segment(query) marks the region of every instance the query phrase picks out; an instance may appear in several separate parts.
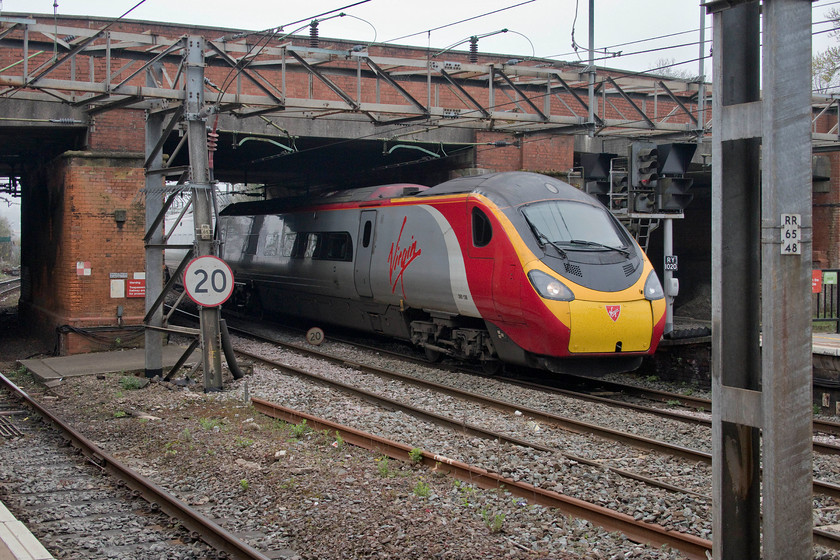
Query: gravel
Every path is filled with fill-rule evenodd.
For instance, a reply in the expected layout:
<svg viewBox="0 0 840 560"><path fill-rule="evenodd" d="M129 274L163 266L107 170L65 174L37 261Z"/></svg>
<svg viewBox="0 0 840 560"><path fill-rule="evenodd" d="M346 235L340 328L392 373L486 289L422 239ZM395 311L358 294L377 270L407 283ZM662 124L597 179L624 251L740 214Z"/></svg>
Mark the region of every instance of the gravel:
<svg viewBox="0 0 840 560"><path fill-rule="evenodd" d="M47 403L105 449L263 551L284 558L394 558L398 557L563 559L578 558L681 558L680 553L634 544L622 536L512 496L504 490L488 491L440 476L420 466L407 464L347 445L333 434L316 432L259 415L245 401L246 394L343 423L432 452L628 513L634 517L709 538L711 530L710 467L641 451L549 426L522 415L506 414L334 365L321 363L266 345L237 341L279 359L355 385L474 424L533 441L559 451L545 452L462 435L257 364L243 380L226 379L224 392L203 394L198 386L179 387L156 382L141 390L124 389L119 374L71 379L51 390L26 382L26 375L15 375L35 397L52 397ZM710 449L708 429L511 386L489 379L399 362L399 370L533 408L698 449ZM670 493L619 476L607 469L588 467L569 458L570 454L595 459L695 489L700 495ZM354 361L394 368L392 359L327 341L321 349ZM821 497L814 502L817 525L837 524L838 503ZM819 458L816 475L839 471L836 459ZM840 554L815 548L814 558L840 558ZM303 337L288 335L300 344Z"/></svg>

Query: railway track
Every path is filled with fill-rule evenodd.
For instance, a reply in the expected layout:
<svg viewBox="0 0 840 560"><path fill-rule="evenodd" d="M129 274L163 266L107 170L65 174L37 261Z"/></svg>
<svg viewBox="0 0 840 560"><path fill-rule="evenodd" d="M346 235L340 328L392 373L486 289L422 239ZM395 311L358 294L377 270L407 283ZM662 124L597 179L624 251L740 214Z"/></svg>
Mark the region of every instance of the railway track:
<svg viewBox="0 0 840 560"><path fill-rule="evenodd" d="M659 453L681 456L691 462L711 463L708 454L598 427L581 423L539 411L526 408L519 404L503 402L438 384L424 382L399 373L361 364L344 359L327 356L327 359L343 366L385 377L478 403L484 406L501 410L508 414L519 412L529 419L537 419L543 424L554 425L577 432L587 432L612 441L619 441L629 446L654 450ZM469 423L464 419L447 418L443 415L426 410L417 410L404 404L400 399L384 397L356 387L312 374L300 368L267 359L251 352L241 352L250 359L262 362L270 367L313 379L319 383L327 383L346 392L351 392L369 402L374 402L389 409L397 409L435 423L445 425L455 431L513 445L525 445L541 451L548 447L544 443L532 444L520 437L515 438L480 428L482 422ZM601 469L606 469L619 475L673 492L677 492L697 496L702 496L690 488L684 488L622 469L614 467L607 463L567 455L567 459ZM815 534L815 542L831 548L840 548L840 537L834 533L818 530ZM830 483L815 480L815 491L835 497L840 496L840 488ZM293 344L289 347L298 352L310 350ZM529 491L533 492L532 486L526 483Z"/></svg>
<svg viewBox="0 0 840 560"><path fill-rule="evenodd" d="M9 441L0 446L0 496L10 511L16 514L56 558L83 558L90 560L113 558L145 560L150 558L189 559L238 558L252 560L269 560L266 556L250 547L161 488L118 462L29 396L4 376L0 374L0 401L2 436Z"/></svg>
<svg viewBox="0 0 840 560"><path fill-rule="evenodd" d="M711 425L710 415L712 408L711 399L684 394L652 389L626 383L569 375L563 375L564 384L570 382L583 388L576 390L523 379L518 377L500 375L493 377L519 386L554 392L554 393L617 407L626 408L659 416L707 426ZM347 338L331 335L332 340L427 366L428 360L409 353L391 350ZM840 436L840 423L813 418L814 435ZM840 446L828 443L816 441L813 446L817 452L831 454L840 454ZM487 375L482 371L464 366L442 365L447 369L479 375ZM668 408L646 405L635 402L629 402L624 396L660 404L666 404ZM613 393L623 398L614 398L606 397L601 393Z"/></svg>
<svg viewBox="0 0 840 560"><path fill-rule="evenodd" d="M676 445L650 438L606 428L593 423L582 422L555 414L531 408L525 408L521 404L494 399L447 385L427 381L389 369L376 367L346 360L302 345L285 342L250 331L239 328L233 328L240 332L292 350L351 367L357 370L397 380L460 398L510 413L520 412L538 421L547 423L576 432L588 433L637 448L658 452L680 457L689 461L711 464L711 455L707 452ZM701 418L689 417L679 414L669 414L661 409L634 405L612 399L582 395L592 400L611 406L621 406L687 423L709 426L710 420ZM840 498L840 485L828 481L814 480L814 491L836 498ZM840 447L814 441L814 451L833 455L840 454ZM535 388L542 391L548 390L569 396L578 397L577 393L559 390L542 385L517 382L521 386ZM258 356L244 352L250 359L262 359ZM389 352L365 346L377 352ZM393 354L400 359L404 356Z"/></svg>
<svg viewBox="0 0 840 560"><path fill-rule="evenodd" d="M16 278L0 282L0 298L3 298L9 294L20 289L21 282L20 278Z"/></svg>

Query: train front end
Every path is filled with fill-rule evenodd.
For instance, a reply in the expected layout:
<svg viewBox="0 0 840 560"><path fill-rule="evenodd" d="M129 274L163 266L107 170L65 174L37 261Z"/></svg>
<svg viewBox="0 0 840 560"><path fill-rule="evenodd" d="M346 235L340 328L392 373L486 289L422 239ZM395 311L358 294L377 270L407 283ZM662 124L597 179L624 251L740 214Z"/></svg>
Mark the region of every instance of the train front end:
<svg viewBox="0 0 840 560"><path fill-rule="evenodd" d="M497 324L496 347L503 355L507 338L523 349L529 363L553 372L592 375L630 371L639 367L644 356L654 353L662 336L665 322L665 300L661 284L648 258L620 222L590 196L561 181L543 176L523 173L508 178L508 184L499 184L487 198L493 198L513 248L519 259L524 277L519 289L521 301L521 319Z"/></svg>

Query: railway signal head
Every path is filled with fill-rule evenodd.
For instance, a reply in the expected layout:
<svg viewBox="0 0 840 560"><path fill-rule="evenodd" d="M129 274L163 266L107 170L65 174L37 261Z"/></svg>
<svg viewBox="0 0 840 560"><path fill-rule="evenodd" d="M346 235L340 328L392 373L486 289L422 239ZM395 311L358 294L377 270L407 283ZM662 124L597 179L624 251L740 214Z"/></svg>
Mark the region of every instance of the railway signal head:
<svg viewBox="0 0 840 560"><path fill-rule="evenodd" d="M695 195L689 192L694 180L684 176L688 171L691 160L696 150L697 145L693 143L673 143L659 145L659 170L660 178L656 186L658 206L658 210L662 212L682 212L690 203Z"/></svg>
<svg viewBox="0 0 840 560"><path fill-rule="evenodd" d="M693 199L694 195L689 192L693 182L693 179L682 177L666 177L658 180L657 188L660 211L668 212L681 211L685 209Z"/></svg>
<svg viewBox="0 0 840 560"><path fill-rule="evenodd" d="M632 142L630 150L630 182L633 187L645 189L648 188L653 188L658 177L658 150L656 144L651 142Z"/></svg>

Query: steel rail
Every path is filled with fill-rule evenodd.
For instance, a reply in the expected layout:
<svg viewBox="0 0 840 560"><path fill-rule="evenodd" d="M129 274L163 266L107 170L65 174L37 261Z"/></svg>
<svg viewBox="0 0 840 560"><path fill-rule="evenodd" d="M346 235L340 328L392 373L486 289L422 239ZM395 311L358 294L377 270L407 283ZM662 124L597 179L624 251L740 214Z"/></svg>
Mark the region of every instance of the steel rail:
<svg viewBox="0 0 840 560"><path fill-rule="evenodd" d="M705 560L712 549L711 541L692 535L669 530L659 525L637 521L631 516L555 492L539 488L527 483L515 481L465 463L423 451L421 462L435 472L452 476L485 489L503 488L515 496L525 498L533 503L557 509L567 515L587 520L610 531L619 531L635 542L644 543L654 547L666 545L675 549L691 559ZM393 441L321 418L285 407L257 398L251 398L252 404L260 413L292 423L299 423L304 420L315 430L326 430L339 433L344 441L398 460L409 462L412 448L408 445Z"/></svg>
<svg viewBox="0 0 840 560"><path fill-rule="evenodd" d="M653 389L644 388L633 385L598 379L592 379L580 376L568 376L568 377L587 383L595 383L608 390L632 394L658 402L671 402L677 400L683 406L694 409L701 409L707 412L711 412L712 404L710 399ZM840 435L840 423L825 420L813 419L813 430L834 435Z"/></svg>
<svg viewBox="0 0 840 560"><path fill-rule="evenodd" d="M572 390L558 388L548 385L504 377L506 382L528 388L557 393L562 395L616 407L620 407L644 413L668 418L674 420L711 427L711 418L692 416L678 411L666 410L590 394ZM812 445L815 452L832 455L840 455L840 446L813 440ZM813 430L831 433L836 429L840 431L840 424L813 419ZM661 391L655 393L672 396L672 400L681 398L679 394L672 394ZM695 401L701 402L706 399L700 399L689 397ZM711 410L711 402L707 401L709 403L705 410ZM626 386L619 384L614 384L624 387L632 388L632 386ZM642 389L640 394L649 391L646 389ZM592 380L597 384L597 380Z"/></svg>
<svg viewBox="0 0 840 560"><path fill-rule="evenodd" d="M546 452L554 452L553 448L548 447L498 433L458 420L425 410L337 381L296 367L263 357L241 349L235 349L236 352L251 359L298 376L307 378L339 389L347 393L358 396L369 402L391 409L397 409L419 418L469 435L535 449Z"/></svg>
<svg viewBox="0 0 840 560"><path fill-rule="evenodd" d="M269 560L269 558L238 539L231 533L204 516L148 479L130 469L100 448L35 400L5 376L0 373L0 381L28 405L59 428L67 439L85 455L94 464L125 483L127 487L135 491L151 504L156 505L169 516L177 520L211 546L230 555L234 558L246 560Z"/></svg>
<svg viewBox="0 0 840 560"><path fill-rule="evenodd" d="M706 452L648 438L576 420L509 402L466 391L446 385L417 378L397 372L351 361L293 343L279 341L260 334L228 325L231 329L255 338L293 350L365 372L398 380L420 387L427 388L452 396L487 406L510 413L521 412L537 420L578 433L587 433L638 448L657 452L711 465L711 454ZM814 491L840 500L840 485L825 481L813 480ZM264 359L238 349L236 351L264 361Z"/></svg>
<svg viewBox="0 0 840 560"><path fill-rule="evenodd" d="M336 381L321 376L274 360L267 359L243 350L235 350L241 355L302 377L313 379L318 382L334 386L348 393L357 395L368 401L390 409L397 408L411 415L457 431L492 440L504 441L521 446L558 454L570 460L596 468L608 470L620 476L677 493L689 494L702 498L711 499L706 495L633 472L607 465L597 461L567 453L558 449L511 437L491 431L457 420L421 409ZM350 364L343 362L342 364L358 369L358 364Z"/></svg>
<svg viewBox="0 0 840 560"><path fill-rule="evenodd" d="M588 383L596 383L608 390L632 394L658 402L671 402L677 400L684 407L711 412L711 400L699 397L670 392L600 379L595 379L568 374L564 376ZM695 417L687 416L677 411L658 409L570 390L536 384L539 387L577 398L586 399L596 402L638 410L642 412L651 413L682 421L693 422ZM332 340L363 348L383 354L387 354L414 363L429 366L428 360L350 340L331 335ZM840 435L840 423L825 420L813 419L814 431L833 435ZM840 454L840 447L827 444L816 443L822 452L829 454ZM494 379L528 386L529 382L497 375ZM306 352L311 350L289 343L283 343L271 340L279 344L286 344ZM471 370L455 367L452 371L477 373ZM262 335L240 329L244 333L258 338ZM702 423L710 423L702 420L696 420Z"/></svg>

